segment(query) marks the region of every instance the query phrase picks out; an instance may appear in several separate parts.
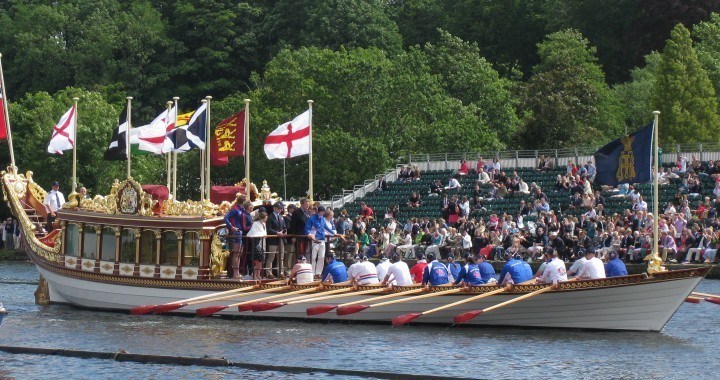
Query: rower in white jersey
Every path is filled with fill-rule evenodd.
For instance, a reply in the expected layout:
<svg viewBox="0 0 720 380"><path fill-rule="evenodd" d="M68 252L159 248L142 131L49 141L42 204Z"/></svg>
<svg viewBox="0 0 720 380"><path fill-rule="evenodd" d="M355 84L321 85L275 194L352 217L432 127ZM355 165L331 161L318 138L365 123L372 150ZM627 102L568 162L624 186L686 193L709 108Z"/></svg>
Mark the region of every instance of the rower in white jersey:
<svg viewBox="0 0 720 380"><path fill-rule="evenodd" d="M375 266L368 261L368 257L364 255L360 255L360 262L351 266L348 270L348 279L353 282L355 282L359 285L370 285L379 283L377 270Z"/></svg>

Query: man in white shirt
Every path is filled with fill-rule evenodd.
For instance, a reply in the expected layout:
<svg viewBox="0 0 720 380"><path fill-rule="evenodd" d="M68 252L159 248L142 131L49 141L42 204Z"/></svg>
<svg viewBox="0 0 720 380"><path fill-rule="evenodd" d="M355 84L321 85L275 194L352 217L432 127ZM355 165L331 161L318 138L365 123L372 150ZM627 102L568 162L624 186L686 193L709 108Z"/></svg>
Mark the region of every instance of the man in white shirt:
<svg viewBox="0 0 720 380"><path fill-rule="evenodd" d="M382 254L380 258L380 262L377 264L376 268L378 280L381 281L384 279L391 264L389 260L386 255ZM393 284L394 286L394 282L390 282Z"/></svg>
<svg viewBox="0 0 720 380"><path fill-rule="evenodd" d="M582 268L578 273L577 278L582 280L593 279L605 278L606 277L604 265L602 261L599 258L595 257L595 250L589 249L586 253L586 257L587 261Z"/></svg>
<svg viewBox="0 0 720 380"><path fill-rule="evenodd" d="M359 285L370 285L379 283L378 274L376 267L368 261L368 257L363 255L360 260L356 267L354 263L348 270L348 280L355 282Z"/></svg>
<svg viewBox="0 0 720 380"><path fill-rule="evenodd" d="M585 254L586 254L585 250L581 248L580 250L579 248L578 253L577 253L579 257L572 265L568 270L566 274L570 276L577 275L587 261Z"/></svg>
<svg viewBox="0 0 720 380"><path fill-rule="evenodd" d="M62 206L65 202L64 196L59 190L59 182L56 181L52 183L52 190L48 192L44 201L44 205L47 212L47 218L46 230L48 233L53 230L53 224L56 218L56 213Z"/></svg>
<svg viewBox="0 0 720 380"><path fill-rule="evenodd" d="M543 273L537 280L538 283L550 283L555 284L559 282L564 282L568 280L565 265L563 261L559 259L557 254L552 248L547 249L545 254L548 256L549 261Z"/></svg>
<svg viewBox="0 0 720 380"><path fill-rule="evenodd" d="M459 182L456 178L452 177L449 180L448 186L445 188L448 189L448 190L460 188L461 186Z"/></svg>
<svg viewBox="0 0 720 380"><path fill-rule="evenodd" d="M478 174L478 181L483 185L491 182L491 180L488 174L484 169L485 168L481 168Z"/></svg>
<svg viewBox="0 0 720 380"><path fill-rule="evenodd" d="M314 281L313 269L311 264L307 262L306 258L304 256L300 256L297 258L297 262L293 268L290 276L290 280L295 282L297 285L310 283Z"/></svg>
<svg viewBox="0 0 720 380"><path fill-rule="evenodd" d="M384 285L393 280L395 281L395 285L400 286L409 286L413 284L413 280L411 275L409 269L408 265L400 259L400 255L394 253L391 259L392 263L388 269L387 273L381 284Z"/></svg>

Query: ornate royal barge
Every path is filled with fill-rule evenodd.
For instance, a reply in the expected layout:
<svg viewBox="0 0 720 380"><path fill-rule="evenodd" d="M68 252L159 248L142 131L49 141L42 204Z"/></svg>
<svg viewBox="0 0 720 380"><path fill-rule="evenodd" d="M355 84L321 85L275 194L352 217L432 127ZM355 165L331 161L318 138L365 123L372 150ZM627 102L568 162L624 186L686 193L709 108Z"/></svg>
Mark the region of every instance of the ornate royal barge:
<svg viewBox="0 0 720 380"><path fill-rule="evenodd" d="M621 330L660 331L709 271L708 267L602 279L561 283L557 285L516 285L510 288L487 286L464 288L440 287L425 289L418 287L377 288L372 286L328 285L289 285L283 282L230 280L221 277L228 252L224 250L218 230L224 225L222 216L230 204L215 205L208 201L198 202L156 201L133 179L114 183L110 196L82 199L71 195L68 203L57 214L59 228L47 234L42 234L41 221L45 215L43 203L46 192L33 181L31 172L24 174L2 172L2 187L8 203L21 224L23 247L41 275L39 292L41 301L69 304L90 309L124 311L136 310L141 305L157 305L145 311L170 311L181 314L238 316L253 318L305 319L388 323L399 315L410 313L417 324L459 324L458 315L474 314L472 318L461 319L465 324L475 326L509 326ZM500 302L505 306L486 313L475 312L497 307Z"/></svg>

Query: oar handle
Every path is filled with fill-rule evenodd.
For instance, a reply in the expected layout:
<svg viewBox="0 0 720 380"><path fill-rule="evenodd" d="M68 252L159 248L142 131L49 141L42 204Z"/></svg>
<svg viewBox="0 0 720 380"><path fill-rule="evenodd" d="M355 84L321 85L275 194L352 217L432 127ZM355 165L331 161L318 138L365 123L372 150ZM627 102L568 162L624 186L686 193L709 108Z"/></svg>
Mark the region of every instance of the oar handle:
<svg viewBox="0 0 720 380"><path fill-rule="evenodd" d="M416 289L408 290L381 296L374 297L367 299L349 302L342 304L338 305L338 307L342 307L349 306L361 303L377 301L385 299L392 298L400 296L420 293L424 291L424 288L418 288Z"/></svg>
<svg viewBox="0 0 720 380"><path fill-rule="evenodd" d="M515 298L489 307L482 310L483 313L485 313L507 305L524 300L549 291L555 289L557 285L552 285Z"/></svg>
<svg viewBox="0 0 720 380"><path fill-rule="evenodd" d="M449 308L462 304L470 302L487 297L500 293L507 291L509 287L505 288L501 288L489 292L474 296L448 304L425 311L420 314L424 315L429 314Z"/></svg>
<svg viewBox="0 0 720 380"><path fill-rule="evenodd" d="M352 292L343 294L325 295L327 292L317 295L311 295L312 298L307 298L300 300L295 300L291 302L288 302L288 304L292 304L312 302L323 300L352 296L358 295L371 294L384 292L387 290L384 288L378 288L380 289L375 289L360 291Z"/></svg>
<svg viewBox="0 0 720 380"><path fill-rule="evenodd" d="M720 295L711 294L705 293L695 292L690 293L693 295L707 297L720 298Z"/></svg>
<svg viewBox="0 0 720 380"><path fill-rule="evenodd" d="M448 294L457 293L463 290L463 288L456 288L448 290L442 291L425 294L418 296L406 298L398 300L387 301L375 304L369 306L374 307L384 306L392 304L405 302L420 299L426 298Z"/></svg>

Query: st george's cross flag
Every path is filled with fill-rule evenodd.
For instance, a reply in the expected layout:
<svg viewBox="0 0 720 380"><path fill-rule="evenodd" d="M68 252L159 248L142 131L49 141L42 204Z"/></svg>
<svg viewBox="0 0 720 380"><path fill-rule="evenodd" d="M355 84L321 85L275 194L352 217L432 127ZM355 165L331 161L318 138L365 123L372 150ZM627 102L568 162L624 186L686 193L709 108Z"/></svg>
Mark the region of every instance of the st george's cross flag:
<svg viewBox="0 0 720 380"><path fill-rule="evenodd" d="M57 125L54 125L51 139L47 151L52 154L63 154L62 151L66 150L73 149L75 144L74 140L76 117L76 107L72 106L61 118Z"/></svg>
<svg viewBox="0 0 720 380"><path fill-rule="evenodd" d="M175 113L175 108L171 108L170 110L166 110L161 113L150 123L135 129L131 135L131 145L137 141L139 150L150 152L156 154L160 154L170 152L163 150L166 134L174 128Z"/></svg>
<svg viewBox="0 0 720 380"><path fill-rule="evenodd" d="M282 124L267 136L265 140L264 151L269 159L276 159L289 158L309 154L311 145L310 136L311 121L309 109L289 122Z"/></svg>

